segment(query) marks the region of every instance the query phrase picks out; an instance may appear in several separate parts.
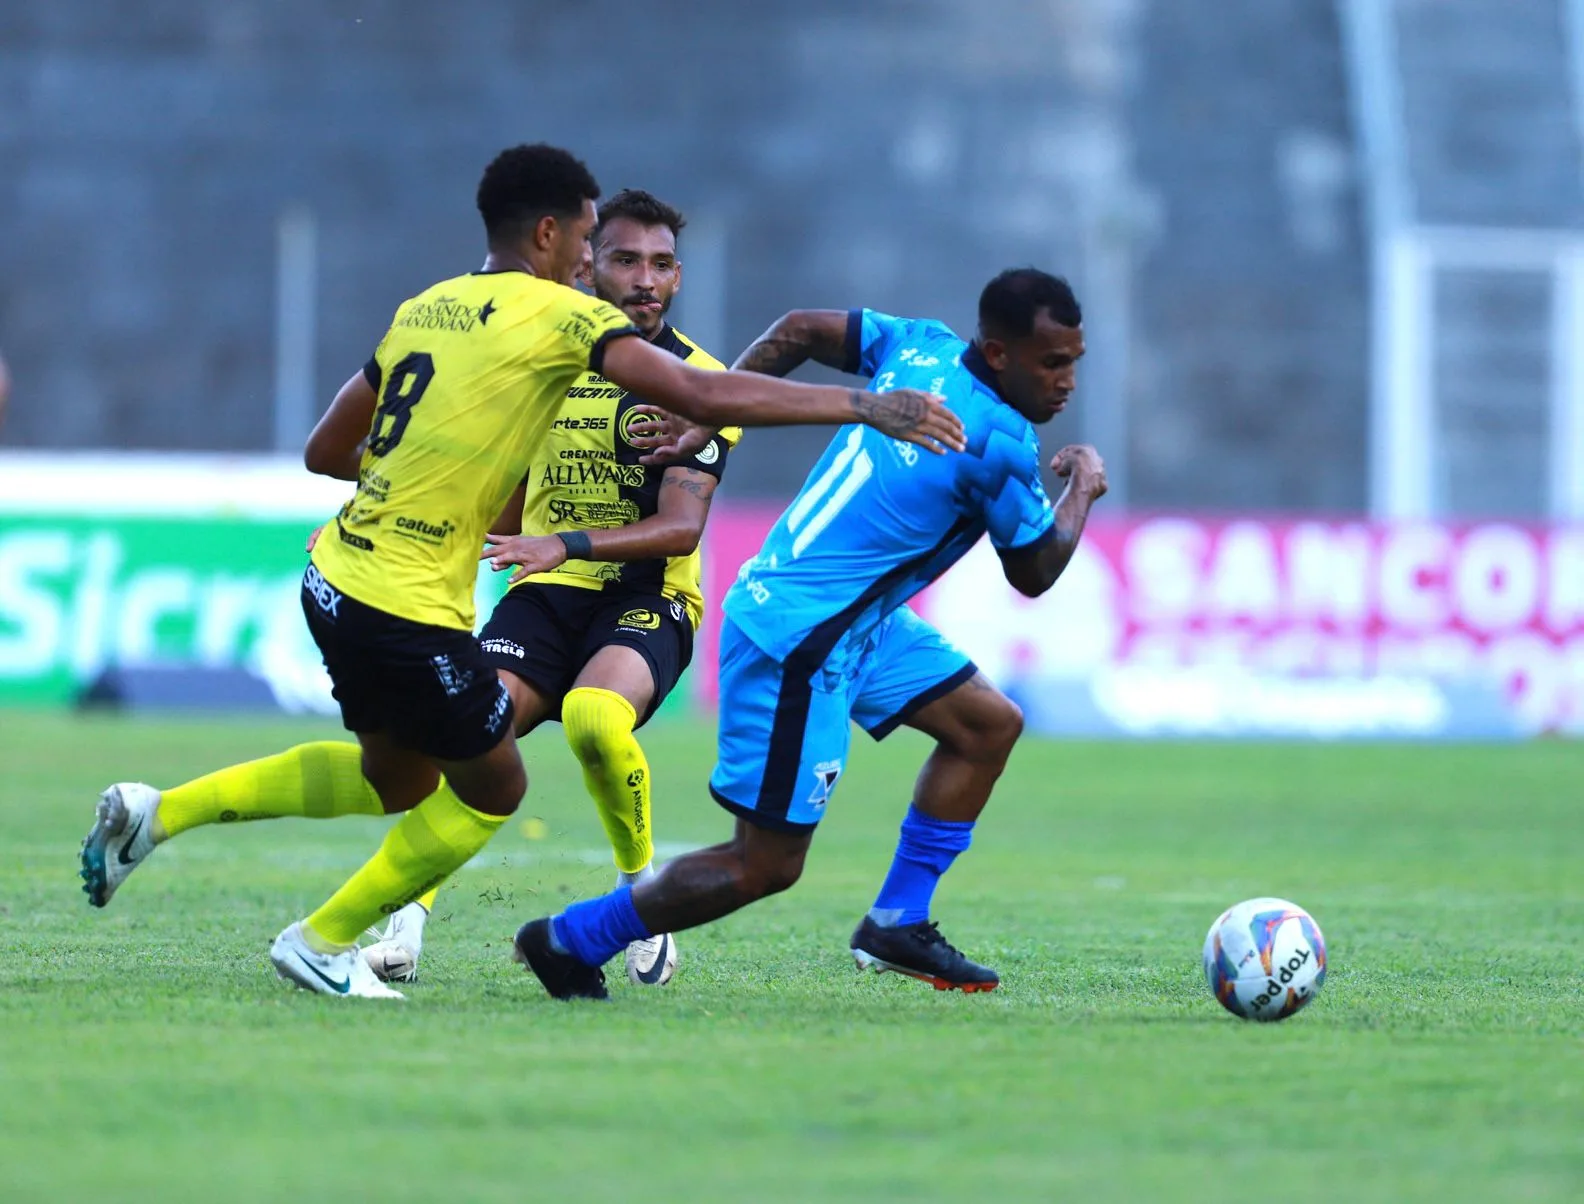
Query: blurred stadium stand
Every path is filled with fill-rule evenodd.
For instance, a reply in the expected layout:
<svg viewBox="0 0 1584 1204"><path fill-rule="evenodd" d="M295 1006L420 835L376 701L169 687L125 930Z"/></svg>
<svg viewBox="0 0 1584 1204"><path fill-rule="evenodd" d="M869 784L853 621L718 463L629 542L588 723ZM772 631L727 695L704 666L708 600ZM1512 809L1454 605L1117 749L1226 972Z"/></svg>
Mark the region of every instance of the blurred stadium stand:
<svg viewBox="0 0 1584 1204"><path fill-rule="evenodd" d="M1582 214L1572 5L1558 0L1044 0L924 0L753 6L709 0L674 11L607 4L447 6L392 0L334 13L306 0L170 0L131 7L59 0L0 8L0 330L19 391L4 439L9 446L260 450L291 443L302 414L277 423L277 340L278 258L287 242L312 271L287 280L287 317L311 321L299 405L315 412L366 356L397 302L436 278L474 265L481 251L471 194L483 162L505 143L542 138L578 148L607 187L648 186L693 214L678 324L728 358L786 307L860 305L941 316L966 330L979 284L1001 266L1034 261L1071 274L1088 306L1091 349L1080 404L1047 432L1048 443L1090 438L1109 456L1116 495L1132 507L1399 513L1371 473L1371 391L1390 390L1372 369L1371 300L1382 236L1369 195L1382 171L1399 171L1416 201L1404 224L1571 232ZM1557 274L1550 259L1494 269L1446 263L1425 295L1444 440L1429 467L1426 505L1442 513L1546 514L1545 443L1555 432ZM1360 57L1348 21L1368 9L1385 22L1399 136L1384 167L1359 122ZM727 486L735 496L785 497L824 438L792 430L747 441Z"/></svg>

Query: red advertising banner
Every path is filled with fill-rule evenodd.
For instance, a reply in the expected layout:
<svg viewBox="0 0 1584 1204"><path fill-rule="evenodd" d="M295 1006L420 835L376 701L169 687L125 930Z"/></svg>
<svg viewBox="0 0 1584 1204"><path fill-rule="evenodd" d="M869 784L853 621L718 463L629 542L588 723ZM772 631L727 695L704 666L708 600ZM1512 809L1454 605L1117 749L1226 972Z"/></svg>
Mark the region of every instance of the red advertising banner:
<svg viewBox="0 0 1584 1204"><path fill-rule="evenodd" d="M1445 524L1157 516L1092 522L1067 574L1045 598L1027 600L1004 584L994 552L983 542L914 605L1003 683L1025 675L1079 675L1112 666L1223 667L1316 677L1423 676L1446 680L1481 678L1498 682L1528 729L1584 732L1584 527L1539 527L1501 522ZM709 523L706 588L713 616L739 565L754 553L778 512L722 506ZM714 699L714 644L706 639L693 669L700 698Z"/></svg>

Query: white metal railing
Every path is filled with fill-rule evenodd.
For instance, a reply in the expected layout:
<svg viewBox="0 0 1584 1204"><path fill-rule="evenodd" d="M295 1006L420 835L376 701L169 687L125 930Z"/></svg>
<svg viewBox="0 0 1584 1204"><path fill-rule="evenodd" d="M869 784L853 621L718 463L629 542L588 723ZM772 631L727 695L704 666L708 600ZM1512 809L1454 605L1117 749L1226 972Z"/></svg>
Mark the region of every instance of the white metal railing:
<svg viewBox="0 0 1584 1204"><path fill-rule="evenodd" d="M1546 462L1535 467L1546 474L1549 518L1584 521L1584 351L1576 346L1584 324L1584 237L1571 233L1497 228L1405 226L1378 240L1377 254L1384 262L1384 291L1375 297L1374 334L1385 354L1377 358L1371 422L1372 512L1383 518L1431 518L1439 508L1433 485L1434 469L1441 452L1438 386L1432 362L1437 330L1434 315L1436 282L1443 271L1533 272L1549 277L1552 287L1548 361L1550 386Z"/></svg>
<svg viewBox="0 0 1584 1204"><path fill-rule="evenodd" d="M1370 456L1370 509L1379 518L1430 518L1438 507L1433 484L1440 447L1433 350L1439 334L1434 313L1436 281L1442 271L1536 272L1549 276L1552 286L1549 338L1549 425L1545 463L1534 466L1547 475L1548 514L1555 519L1584 520L1584 349L1576 346L1584 330L1584 237L1572 230L1429 226L1418 223L1416 197L1408 165L1395 15L1397 0L1339 0L1344 50L1348 62L1351 102L1363 168L1371 263ZM1584 0L1564 0L1576 115L1584 141Z"/></svg>

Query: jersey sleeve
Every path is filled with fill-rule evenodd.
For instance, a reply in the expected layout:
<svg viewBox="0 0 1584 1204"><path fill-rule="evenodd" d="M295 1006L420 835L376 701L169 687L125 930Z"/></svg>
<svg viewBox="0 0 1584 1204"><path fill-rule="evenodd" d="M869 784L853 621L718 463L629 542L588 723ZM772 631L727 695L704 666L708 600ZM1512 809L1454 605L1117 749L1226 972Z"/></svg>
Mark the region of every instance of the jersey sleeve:
<svg viewBox="0 0 1584 1204"><path fill-rule="evenodd" d="M1002 554L1036 548L1055 536L1054 510L1039 475L1038 449L1024 444L1008 447L1012 440L1005 436L993 435L987 449L989 453L978 491L984 520L993 546Z"/></svg>
<svg viewBox="0 0 1584 1204"><path fill-rule="evenodd" d="M687 342L690 352L685 361L691 366L710 371L726 371L725 364L704 352L694 344ZM738 426L720 428L714 441L724 441L724 450L736 446L742 437L742 428ZM706 466L696 465L704 471L713 471ZM719 478L720 472L712 472ZM703 454L710 450L706 447Z"/></svg>
<svg viewBox="0 0 1584 1204"><path fill-rule="evenodd" d="M729 451L733 445L733 441L727 439L728 430L722 430L715 435L705 447L692 457L684 461L679 462L678 466L702 472L714 477L719 481L723 475Z"/></svg>
<svg viewBox="0 0 1584 1204"><path fill-rule="evenodd" d="M905 339L913 322L875 311L866 309L849 310L845 344L847 359L843 369L853 375L874 376L898 343Z"/></svg>
<svg viewBox="0 0 1584 1204"><path fill-rule="evenodd" d="M555 327L571 362L600 374L605 351L611 342L622 337L635 336L640 333L627 316L616 306L567 288L562 303L564 310Z"/></svg>

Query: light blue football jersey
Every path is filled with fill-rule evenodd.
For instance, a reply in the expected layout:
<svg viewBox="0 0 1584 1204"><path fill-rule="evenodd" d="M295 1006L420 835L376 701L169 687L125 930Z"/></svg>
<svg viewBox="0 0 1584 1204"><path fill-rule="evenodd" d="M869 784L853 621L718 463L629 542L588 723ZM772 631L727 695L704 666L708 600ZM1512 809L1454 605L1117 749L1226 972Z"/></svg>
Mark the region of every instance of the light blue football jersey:
<svg viewBox="0 0 1584 1204"><path fill-rule="evenodd" d="M897 318L869 310L851 311L846 346L857 353L847 370L871 377L871 391L913 388L941 394L965 425L967 450L938 456L855 423L840 429L756 557L745 564L723 602L726 614L768 655L813 669L828 662L838 666L861 652L876 624L962 557L987 531L996 549L1007 551L1031 547L1054 537L1054 512L1040 478L1039 443L1032 424L996 394L991 373L977 351L939 321Z"/></svg>

